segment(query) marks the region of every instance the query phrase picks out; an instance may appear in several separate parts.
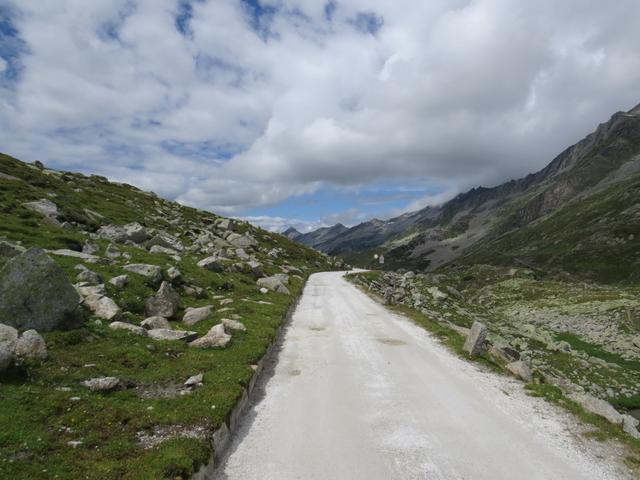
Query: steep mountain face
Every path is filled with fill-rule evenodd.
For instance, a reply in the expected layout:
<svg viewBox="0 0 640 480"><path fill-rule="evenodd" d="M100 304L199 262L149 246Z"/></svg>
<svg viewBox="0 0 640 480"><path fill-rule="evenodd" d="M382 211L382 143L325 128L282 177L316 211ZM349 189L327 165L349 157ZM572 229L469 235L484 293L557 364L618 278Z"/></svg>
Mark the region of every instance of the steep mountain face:
<svg viewBox="0 0 640 480"><path fill-rule="evenodd" d="M595 218L589 217L590 222L612 227L618 218L625 218L629 232L623 241L634 242L636 237L637 218L626 215L638 202L635 187L640 166L640 105L627 112L618 112L584 139L558 155L548 166L536 173L492 188L478 187L460 195L440 206L432 207L385 221L373 220L347 230L331 241L315 248L342 256L352 263L364 266L372 264L374 253L385 253L387 268L403 267L421 270L433 270L455 260L466 261L481 259L496 263L533 261L537 265L575 271L575 262L564 262L565 257L530 255L521 259L525 246L534 247L533 239L521 237L524 233L535 235L552 216L563 212L563 218L572 218L572 212L583 212L594 205L594 197L611 199L610 209ZM576 236L567 235L561 240L556 237L557 245L566 240L565 251L578 247L581 232L593 234L586 224L572 222L571 227ZM549 239L567 228L565 224L546 234ZM516 235L520 240L520 249L504 250L506 243L514 247ZM611 242L607 232L606 237L611 250L615 252L622 243ZM619 201L621 182L625 182L625 201ZM534 243L539 250L542 245Z"/></svg>
<svg viewBox="0 0 640 480"><path fill-rule="evenodd" d="M300 236L303 234L293 227L290 227L288 228L282 232L282 235L290 239L291 240L295 240Z"/></svg>
<svg viewBox="0 0 640 480"><path fill-rule="evenodd" d="M322 251L327 252L331 250L331 245L334 240L350 229L339 223L331 227L320 228L320 229L296 237L296 241L302 244L316 249Z"/></svg>

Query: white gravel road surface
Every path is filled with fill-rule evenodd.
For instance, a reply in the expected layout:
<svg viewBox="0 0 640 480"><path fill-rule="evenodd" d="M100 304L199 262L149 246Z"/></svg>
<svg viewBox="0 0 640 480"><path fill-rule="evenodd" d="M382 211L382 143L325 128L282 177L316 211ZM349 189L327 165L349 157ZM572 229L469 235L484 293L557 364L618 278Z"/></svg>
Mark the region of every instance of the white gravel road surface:
<svg viewBox="0 0 640 480"><path fill-rule="evenodd" d="M217 472L217 478L251 480L327 479L364 480L389 479L470 480L590 480L631 478L629 471L619 462L620 446L587 440L576 434L583 429L571 416L540 399L527 397L520 382L486 371L453 355L435 339L403 316L394 315L342 278L341 273L330 272L312 275L286 334L272 376L261 386L262 398L252 407Z"/></svg>

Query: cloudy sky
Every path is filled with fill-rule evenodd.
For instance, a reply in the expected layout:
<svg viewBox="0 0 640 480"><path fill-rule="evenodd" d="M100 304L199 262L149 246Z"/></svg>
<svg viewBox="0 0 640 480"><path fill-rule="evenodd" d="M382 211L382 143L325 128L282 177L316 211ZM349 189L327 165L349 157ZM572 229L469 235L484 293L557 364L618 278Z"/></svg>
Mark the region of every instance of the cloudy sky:
<svg viewBox="0 0 640 480"><path fill-rule="evenodd" d="M640 3L636 0L411 0L0 0L0 150L27 161L40 160L52 167L105 175L114 180L129 182L172 199L225 214L244 217L274 229L290 223L302 230L339 221L350 225L375 216L384 217L442 201L472 186L496 184L541 168L566 146L574 143L617 110L628 110L640 102Z"/></svg>

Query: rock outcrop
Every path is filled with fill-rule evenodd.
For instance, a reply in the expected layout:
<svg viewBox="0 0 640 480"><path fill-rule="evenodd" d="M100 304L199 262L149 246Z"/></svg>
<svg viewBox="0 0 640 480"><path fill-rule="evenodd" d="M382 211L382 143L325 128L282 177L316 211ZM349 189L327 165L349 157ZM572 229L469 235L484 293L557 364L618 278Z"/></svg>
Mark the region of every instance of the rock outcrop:
<svg viewBox="0 0 640 480"><path fill-rule="evenodd" d="M81 299L63 270L40 249L32 249L11 259L0 272L0 318L8 325L21 329L34 329L38 331L49 331L77 327L83 323L84 318L79 307Z"/></svg>

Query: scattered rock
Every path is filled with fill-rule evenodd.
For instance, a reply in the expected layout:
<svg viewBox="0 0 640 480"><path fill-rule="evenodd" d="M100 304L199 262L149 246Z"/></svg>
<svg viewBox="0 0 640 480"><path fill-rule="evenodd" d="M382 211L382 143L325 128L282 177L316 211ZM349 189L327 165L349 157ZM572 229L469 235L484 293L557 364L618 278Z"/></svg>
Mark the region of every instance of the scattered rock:
<svg viewBox="0 0 640 480"><path fill-rule="evenodd" d="M198 266L216 272L221 272L224 270L224 266L219 257L215 256L211 256L202 260L197 263Z"/></svg>
<svg viewBox="0 0 640 480"><path fill-rule="evenodd" d="M175 255L179 253L175 250L157 245L155 245L150 248L150 253L157 253L169 255Z"/></svg>
<svg viewBox="0 0 640 480"><path fill-rule="evenodd" d="M95 242L90 242L88 239L84 244L82 250L82 252L86 254L93 255L99 252L100 248L99 247Z"/></svg>
<svg viewBox="0 0 640 480"><path fill-rule="evenodd" d="M85 268L83 268L81 272L75 277L78 282L84 282L95 285L104 283L102 277L97 273Z"/></svg>
<svg viewBox="0 0 640 480"><path fill-rule="evenodd" d="M95 392L101 392L114 390L123 387L122 381L115 377L101 377L87 380L82 382L84 386Z"/></svg>
<svg viewBox="0 0 640 480"><path fill-rule="evenodd" d="M199 374L195 375L188 378L184 383L185 386L190 387L195 387L203 384L203 374Z"/></svg>
<svg viewBox="0 0 640 480"><path fill-rule="evenodd" d="M179 340L190 341L196 339L198 334L197 332L190 331L174 330L163 328L158 329L152 329L147 332L149 337L155 340L168 341L174 341Z"/></svg>
<svg viewBox="0 0 640 480"><path fill-rule="evenodd" d="M116 287L116 288L121 289L125 287L129 282L129 276L125 274L124 275L120 275L112 278L108 282Z"/></svg>
<svg viewBox="0 0 640 480"><path fill-rule="evenodd" d="M126 240L128 240L138 244L142 243L148 239L148 235L145 227L136 222L132 222L124 226L124 231L126 236Z"/></svg>
<svg viewBox="0 0 640 480"><path fill-rule="evenodd" d="M79 326L85 320L79 307L81 298L70 282L64 271L40 249L31 249L8 261L0 272L0 318L8 325L22 329L35 329L39 331L49 331L62 328L70 328Z"/></svg>
<svg viewBox="0 0 640 480"><path fill-rule="evenodd" d="M485 325L478 321L474 321L468 336L464 344L463 349L467 352L472 356L477 356L481 354L484 348L487 333L487 329Z"/></svg>
<svg viewBox="0 0 640 480"><path fill-rule="evenodd" d="M105 250L105 256L111 259L115 259L121 256L121 253L119 249L112 243L110 243Z"/></svg>
<svg viewBox="0 0 640 480"><path fill-rule="evenodd" d="M173 251L175 253L184 251L184 245L175 237L165 232L156 235L150 240L147 242L147 246L152 247L159 247Z"/></svg>
<svg viewBox="0 0 640 480"><path fill-rule="evenodd" d="M109 297L97 294L90 294L84 298L84 304L92 311L94 315L102 319L111 320L119 316L121 311L117 304Z"/></svg>
<svg viewBox="0 0 640 480"><path fill-rule="evenodd" d="M234 302L232 301L234 300L226 298L221 300L220 300L219 304L222 306L228 305Z"/></svg>
<svg viewBox="0 0 640 480"><path fill-rule="evenodd" d="M4 240L0 241L0 257L6 257L10 258L18 255L25 252L26 250L25 248L19 245L14 244Z"/></svg>
<svg viewBox="0 0 640 480"><path fill-rule="evenodd" d="M76 290L82 297L86 297L90 295L95 295L102 296L106 295L106 290L104 284L94 285L88 285L85 281L74 285Z"/></svg>
<svg viewBox="0 0 640 480"><path fill-rule="evenodd" d="M290 292L287 287L283 284L282 280L276 276L270 277L264 277L257 280L258 287L266 288L269 290L277 292L277 293L290 294Z"/></svg>
<svg viewBox="0 0 640 480"><path fill-rule="evenodd" d="M47 348L43 337L35 330L31 329L24 332L18 340L15 346L15 356L21 358L43 360L47 358Z"/></svg>
<svg viewBox="0 0 640 480"><path fill-rule="evenodd" d="M147 316L161 316L167 318L173 317L177 310L180 296L173 288L170 283L163 281L159 289L155 295L146 299L145 309Z"/></svg>
<svg viewBox="0 0 640 480"><path fill-rule="evenodd" d="M258 244L257 240L249 234L240 235L235 233L231 233L226 239L226 241L239 248L248 248L257 246Z"/></svg>
<svg viewBox="0 0 640 480"><path fill-rule="evenodd" d="M14 356L16 344L18 340L18 331L14 328L8 325L0 324L0 372L4 371L12 363Z"/></svg>
<svg viewBox="0 0 640 480"><path fill-rule="evenodd" d="M259 289L260 293L265 294L269 292L269 289L268 289L264 287L263 287Z"/></svg>
<svg viewBox="0 0 640 480"><path fill-rule="evenodd" d="M604 418L611 423L617 425L622 425L624 421L623 416L610 404L604 400L595 397L586 393L572 393L567 396L569 398L577 403L588 412L595 414Z"/></svg>
<svg viewBox="0 0 640 480"><path fill-rule="evenodd" d="M508 370L513 374L518 377L522 380L528 383L532 381L533 376L531 370L528 365L524 362L520 360L510 363L509 363L504 367Z"/></svg>
<svg viewBox="0 0 640 480"><path fill-rule="evenodd" d="M180 270L175 267L171 267L167 269L167 276L169 280L173 282L177 281L181 278L182 274L181 274Z"/></svg>
<svg viewBox="0 0 640 480"><path fill-rule="evenodd" d="M184 316L182 322L190 326L208 318L212 313L213 309L213 305L202 306L204 307L192 308L187 308Z"/></svg>
<svg viewBox="0 0 640 480"><path fill-rule="evenodd" d="M159 316L154 316L147 318L141 322L141 326L148 330L155 329L171 329L170 322L166 318Z"/></svg>
<svg viewBox="0 0 640 480"><path fill-rule="evenodd" d="M132 324L124 322L116 321L109 324L109 328L116 330L125 330L131 333L142 336L146 336L148 331L143 328Z"/></svg>
<svg viewBox="0 0 640 480"><path fill-rule="evenodd" d="M231 335L225 333L224 324L218 324L211 328L207 334L189 343L189 346L195 348L223 348L227 346L231 340Z"/></svg>
<svg viewBox="0 0 640 480"><path fill-rule="evenodd" d="M247 330L245 325L235 320L225 318L225 319L220 320L226 329L246 332Z"/></svg>
<svg viewBox="0 0 640 480"><path fill-rule="evenodd" d="M128 271L145 277L151 280L155 284L159 283L162 279L162 271L160 267L155 265L143 264L126 264L123 268Z"/></svg>
<svg viewBox="0 0 640 480"><path fill-rule="evenodd" d="M89 263L97 263L101 260L100 257L73 250L67 249L60 249L56 250L50 250L46 252L57 256L61 256L77 258Z"/></svg>
<svg viewBox="0 0 640 480"><path fill-rule="evenodd" d="M47 199L42 199L38 201L24 203L23 206L28 209L36 212L52 220L56 220L58 213L57 205L49 200Z"/></svg>

